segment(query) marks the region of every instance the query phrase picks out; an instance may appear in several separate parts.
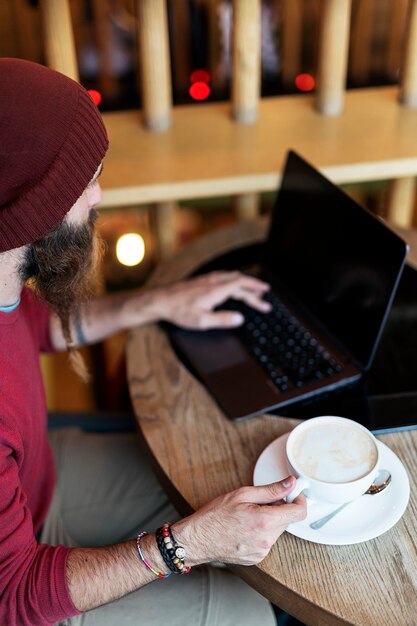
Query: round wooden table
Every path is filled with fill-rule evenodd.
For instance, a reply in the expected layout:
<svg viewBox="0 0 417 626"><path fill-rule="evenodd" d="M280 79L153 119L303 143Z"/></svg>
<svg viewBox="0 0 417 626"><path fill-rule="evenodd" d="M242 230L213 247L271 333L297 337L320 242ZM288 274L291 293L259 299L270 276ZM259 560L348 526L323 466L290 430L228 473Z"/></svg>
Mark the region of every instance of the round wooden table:
<svg viewBox="0 0 417 626"><path fill-rule="evenodd" d="M266 415L235 423L228 420L208 393L179 361L163 331L156 324L132 330L128 343L128 375L130 391L141 436L162 481L181 513L186 514L218 495L243 485L251 485L254 465L260 454L269 443L295 426L296 420ZM417 463L417 429L378 436L400 457L408 472L411 486L411 497L405 514L393 528L376 539L350 546L333 546L311 543L286 533L281 536L266 559L259 566L234 568L243 579L278 606L308 625L417 626L417 504L416 489ZM189 275L194 269L224 252L261 241L265 236L267 222L260 220L255 222L243 222L202 238L159 267L152 279L151 284L166 284ZM411 263L416 264L417 240L413 232Z"/></svg>

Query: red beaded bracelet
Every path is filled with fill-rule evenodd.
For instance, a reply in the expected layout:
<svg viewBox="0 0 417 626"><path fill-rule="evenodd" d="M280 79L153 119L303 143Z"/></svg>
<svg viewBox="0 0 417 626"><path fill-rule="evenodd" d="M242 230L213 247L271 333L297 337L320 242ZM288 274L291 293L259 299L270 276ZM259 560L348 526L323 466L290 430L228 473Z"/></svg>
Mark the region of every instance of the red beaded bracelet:
<svg viewBox="0 0 417 626"><path fill-rule="evenodd" d="M170 577L172 573L167 573L165 574L155 570L152 566L145 558L142 551L140 542L142 538L149 534L145 531L141 531L138 535L136 539L136 543L139 556L141 560L149 570L153 572L158 578L166 579Z"/></svg>
<svg viewBox="0 0 417 626"><path fill-rule="evenodd" d="M183 547L178 545L172 534L170 523L166 522L162 527L157 529L156 534L157 545L166 564L173 573L178 574L187 574L191 571L191 566L185 566L185 551Z"/></svg>

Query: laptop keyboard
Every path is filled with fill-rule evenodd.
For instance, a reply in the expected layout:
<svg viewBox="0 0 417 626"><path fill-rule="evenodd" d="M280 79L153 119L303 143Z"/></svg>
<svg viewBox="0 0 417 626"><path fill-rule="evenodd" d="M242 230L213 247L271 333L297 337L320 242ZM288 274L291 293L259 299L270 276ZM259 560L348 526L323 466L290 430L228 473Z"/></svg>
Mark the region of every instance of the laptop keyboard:
<svg viewBox="0 0 417 626"><path fill-rule="evenodd" d="M245 318L245 323L237 331L245 344L261 365L277 388L284 393L294 387L301 388L308 384L334 375L342 370L341 366L310 332L301 323L273 293L269 292L263 297L272 304L272 310L268 313L260 313L240 301L234 300L227 301L227 308L242 312Z"/></svg>

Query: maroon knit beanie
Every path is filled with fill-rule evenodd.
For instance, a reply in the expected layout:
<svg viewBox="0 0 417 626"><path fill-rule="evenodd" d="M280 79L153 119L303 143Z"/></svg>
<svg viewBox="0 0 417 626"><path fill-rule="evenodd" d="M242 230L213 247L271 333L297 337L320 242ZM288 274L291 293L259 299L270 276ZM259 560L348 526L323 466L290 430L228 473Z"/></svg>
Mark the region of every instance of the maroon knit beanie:
<svg viewBox="0 0 417 626"><path fill-rule="evenodd" d="M107 134L100 114L88 93L78 83L59 73L41 65L18 59L0 58L0 252L19 247L41 238L56 227L81 195L93 177L105 154L108 146Z"/></svg>

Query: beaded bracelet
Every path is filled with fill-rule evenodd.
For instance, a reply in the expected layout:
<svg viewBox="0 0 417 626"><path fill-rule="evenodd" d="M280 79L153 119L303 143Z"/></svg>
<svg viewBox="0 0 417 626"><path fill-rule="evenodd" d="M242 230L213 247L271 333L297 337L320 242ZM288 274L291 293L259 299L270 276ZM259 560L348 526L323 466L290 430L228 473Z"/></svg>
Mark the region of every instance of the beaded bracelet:
<svg viewBox="0 0 417 626"><path fill-rule="evenodd" d="M136 541L137 548L139 556L141 560L149 570L153 572L158 578L166 579L171 576L171 572L164 574L154 569L151 565L145 558L142 551L140 543L141 538L149 534L145 531L143 531L138 534Z"/></svg>
<svg viewBox="0 0 417 626"><path fill-rule="evenodd" d="M171 571L176 574L187 574L191 570L191 566L185 566L184 560L185 558L185 552L184 548L178 545L173 536L171 531L171 527L169 523L164 523L164 525L156 531L157 544L163 559Z"/></svg>
<svg viewBox="0 0 417 626"><path fill-rule="evenodd" d="M176 574L179 573L179 568L177 568L172 559L175 558L175 553L174 548L168 548L166 543L164 541L164 537L162 533L162 527L156 531L156 539L159 550L164 561L171 571Z"/></svg>

